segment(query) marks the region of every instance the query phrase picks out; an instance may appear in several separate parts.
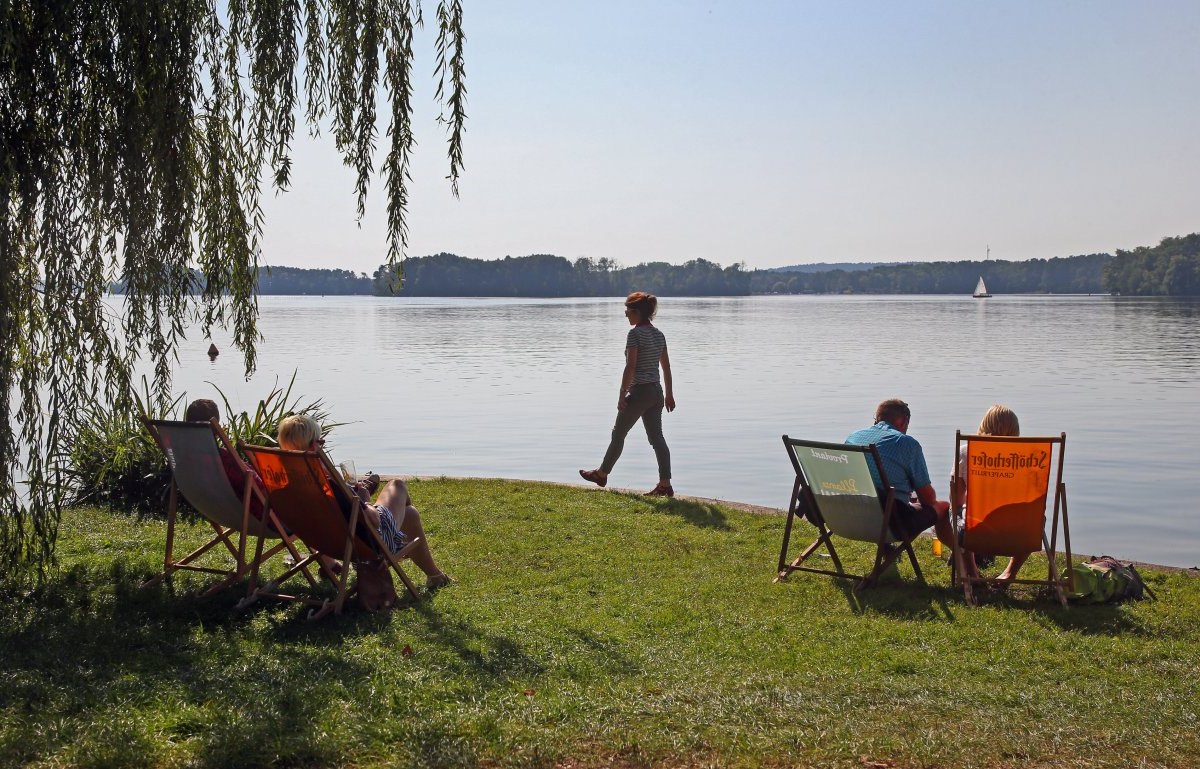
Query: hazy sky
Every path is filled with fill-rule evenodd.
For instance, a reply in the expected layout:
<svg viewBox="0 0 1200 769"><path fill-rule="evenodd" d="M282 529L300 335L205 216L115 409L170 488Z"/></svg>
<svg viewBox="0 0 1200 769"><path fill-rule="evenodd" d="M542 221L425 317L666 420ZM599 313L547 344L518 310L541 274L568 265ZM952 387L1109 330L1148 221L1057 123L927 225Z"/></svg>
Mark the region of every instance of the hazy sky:
<svg viewBox="0 0 1200 769"><path fill-rule="evenodd" d="M486 259L540 253L614 259L626 265L655 260L679 263L695 258L760 267L809 262L982 259L989 244L993 258L1017 260L1129 249L1200 230L1200 1L946 2L622 2L465 0L469 120L460 200L450 195L443 137L432 98L433 29L423 30L418 70L430 76L419 88L415 114L419 139L412 188L410 256L446 251ZM371 271L386 258L385 201L378 178L361 227L354 221L353 174L340 163L328 136L296 141L292 190L268 203L265 263ZM425 0L430 19L437 1Z"/></svg>

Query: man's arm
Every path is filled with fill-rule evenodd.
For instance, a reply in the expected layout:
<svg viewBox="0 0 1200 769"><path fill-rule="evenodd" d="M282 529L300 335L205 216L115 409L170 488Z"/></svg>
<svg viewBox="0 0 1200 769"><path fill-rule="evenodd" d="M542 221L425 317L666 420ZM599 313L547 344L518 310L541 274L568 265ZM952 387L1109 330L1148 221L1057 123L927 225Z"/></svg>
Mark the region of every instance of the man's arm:
<svg viewBox="0 0 1200 769"><path fill-rule="evenodd" d="M915 492L922 506L936 510L941 515L946 514L951 506L948 501L937 499L936 493L931 483L916 489Z"/></svg>

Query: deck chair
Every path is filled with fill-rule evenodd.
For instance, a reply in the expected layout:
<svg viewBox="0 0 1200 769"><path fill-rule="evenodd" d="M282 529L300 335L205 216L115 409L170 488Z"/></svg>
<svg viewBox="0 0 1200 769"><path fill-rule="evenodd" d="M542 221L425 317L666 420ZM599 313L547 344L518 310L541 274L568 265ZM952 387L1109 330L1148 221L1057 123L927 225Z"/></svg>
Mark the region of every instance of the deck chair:
<svg viewBox="0 0 1200 769"><path fill-rule="evenodd" d="M167 458L171 474L168 508L168 525L163 571L141 584L146 587L168 578L176 571L205 572L225 577L204 592L208 595L241 580L263 562L286 548L300 561L294 544L273 519L264 493L254 482L249 468L241 459L218 422L187 422L143 419L143 424ZM174 556L175 529L180 495L198 511L215 532L212 539L178 560ZM240 497L234 490L224 469L219 448L224 448L234 458L243 474L243 485ZM199 564L201 557L222 545L233 559L232 565L221 568ZM247 560L247 537L255 537L259 542L253 562ZM255 498L259 503L261 512L257 517L252 511L252 502ZM281 540L263 550L262 539Z"/></svg>
<svg viewBox="0 0 1200 769"><path fill-rule="evenodd" d="M309 556L275 579L256 589L238 604L243 609L263 597L304 603L312 607L307 618L317 620L331 613L340 614L346 599L357 593L357 585L348 588L349 565L354 562L375 561L382 557L394 571L414 600L419 598L414 585L398 563L420 543L419 538L413 540L395 555L391 553L376 530L363 518L361 501L347 485L323 451L306 452L239 444L239 448L248 456L268 489L271 508L282 524L295 534L312 551ZM280 587L301 568L310 564L318 564L336 587L336 595L332 598L280 592ZM340 574L335 574L326 566L331 558L342 563Z"/></svg>
<svg viewBox="0 0 1200 769"><path fill-rule="evenodd" d="M950 488L965 493L965 515L962 493L956 493L952 523L955 529L954 562L954 581L961 582L968 605L976 605L975 585L1003 585L1009 583L1044 585L1052 589L1062 606L1067 607L1064 585L1070 593L1074 588L1069 568L1065 581L1057 575L1056 555L1060 520L1066 563L1071 564L1066 489L1063 479L1065 432L1056 437L1010 437L966 435L956 431L954 472ZM1011 556L1042 551L1048 560L1048 573L1045 579L1017 579L1009 581L983 577L970 578L965 571L965 551L992 556ZM1047 520L1047 501L1052 476L1055 480L1052 518ZM965 445L965 463L959 463Z"/></svg>
<svg viewBox="0 0 1200 769"><path fill-rule="evenodd" d="M914 534L906 539L895 536L890 526L895 498L894 488L889 484L875 445L862 446L800 440L784 435L783 441L796 474L779 558L776 582L784 580L794 571L805 571L855 580L855 592L875 584L881 574L906 552L919 581L924 585L924 578L911 545ZM832 539L833 535L876 544L873 566L865 576L845 572ZM804 515L818 528L818 537L792 561L787 560L793 524L798 514ZM803 565L823 544L836 570ZM886 493L879 495L867 461L874 461Z"/></svg>

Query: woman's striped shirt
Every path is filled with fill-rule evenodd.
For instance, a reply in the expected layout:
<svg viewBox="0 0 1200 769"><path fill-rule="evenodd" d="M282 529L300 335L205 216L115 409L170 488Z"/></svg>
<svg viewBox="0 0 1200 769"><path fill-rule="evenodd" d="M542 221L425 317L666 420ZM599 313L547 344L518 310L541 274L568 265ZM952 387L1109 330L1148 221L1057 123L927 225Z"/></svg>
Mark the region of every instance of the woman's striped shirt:
<svg viewBox="0 0 1200 769"><path fill-rule="evenodd" d="M659 361L662 353L667 347L664 334L657 328L650 324L634 326L628 333L626 348L627 357L629 348L637 348L637 360L634 379L632 384L659 383Z"/></svg>

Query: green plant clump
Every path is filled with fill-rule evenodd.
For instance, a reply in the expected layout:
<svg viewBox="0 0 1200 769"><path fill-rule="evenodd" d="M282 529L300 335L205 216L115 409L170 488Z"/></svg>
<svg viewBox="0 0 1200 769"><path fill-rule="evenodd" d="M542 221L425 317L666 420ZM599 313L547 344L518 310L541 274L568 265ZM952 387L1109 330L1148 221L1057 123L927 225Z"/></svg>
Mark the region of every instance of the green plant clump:
<svg viewBox="0 0 1200 769"><path fill-rule="evenodd" d="M93 401L77 412L69 427L67 471L68 498L73 505L90 505L139 516L165 516L171 479L166 457L132 410L112 407ZM294 372L286 387L277 386L250 411L235 411L222 391L214 386L221 400L226 432L234 442L274 446L277 424L288 414L305 413L315 417L327 435L338 424L327 424L323 401L319 399L307 402L300 396L292 396L296 378ZM157 402L149 393L149 388L144 385L145 395L137 398L137 412L151 419L181 419L187 399L186 393L169 403ZM195 512L182 497L178 503L185 516Z"/></svg>

